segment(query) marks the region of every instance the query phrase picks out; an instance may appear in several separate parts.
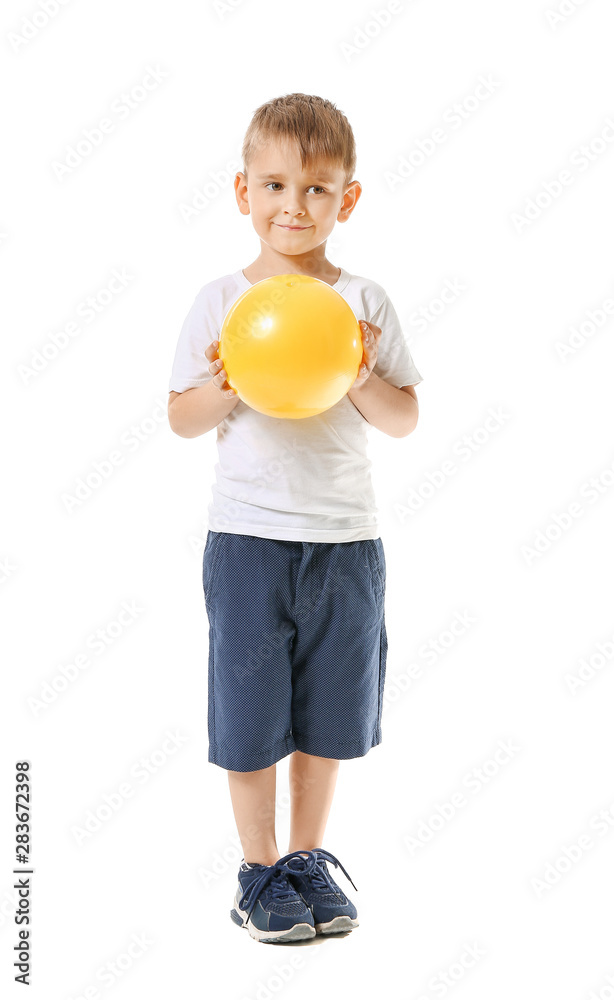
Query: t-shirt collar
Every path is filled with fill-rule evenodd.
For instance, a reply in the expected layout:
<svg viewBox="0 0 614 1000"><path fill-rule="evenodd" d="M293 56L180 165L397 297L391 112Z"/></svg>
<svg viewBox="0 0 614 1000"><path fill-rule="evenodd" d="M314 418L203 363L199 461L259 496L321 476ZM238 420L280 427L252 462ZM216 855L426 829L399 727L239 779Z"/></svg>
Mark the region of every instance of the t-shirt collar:
<svg viewBox="0 0 614 1000"><path fill-rule="evenodd" d="M351 276L346 270L340 267L340 275L337 282L333 285L331 287L338 292L340 292L345 288L349 281ZM232 275L241 289L243 291L253 287L253 283L249 281L241 269L240 269Z"/></svg>

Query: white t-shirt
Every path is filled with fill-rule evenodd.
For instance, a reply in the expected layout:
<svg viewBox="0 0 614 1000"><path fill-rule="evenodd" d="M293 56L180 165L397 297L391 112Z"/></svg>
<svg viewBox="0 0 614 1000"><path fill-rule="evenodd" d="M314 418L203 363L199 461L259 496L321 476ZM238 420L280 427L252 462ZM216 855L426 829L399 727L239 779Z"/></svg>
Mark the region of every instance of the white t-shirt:
<svg viewBox="0 0 614 1000"><path fill-rule="evenodd" d="M372 427L346 395L326 412L300 419L285 419L262 414L239 400L232 411L217 426L218 459L208 514L209 530L288 540L339 542L379 537L376 506L367 451L367 434ZM241 270L206 283L197 294L180 332L168 388L179 393L204 384L212 378L204 350L214 340L219 340L222 323L233 302L252 285ZM396 387L415 384L423 380L413 362L396 313L384 289L378 283L342 270L334 289L348 302L357 319L371 322L382 329L374 373Z"/></svg>

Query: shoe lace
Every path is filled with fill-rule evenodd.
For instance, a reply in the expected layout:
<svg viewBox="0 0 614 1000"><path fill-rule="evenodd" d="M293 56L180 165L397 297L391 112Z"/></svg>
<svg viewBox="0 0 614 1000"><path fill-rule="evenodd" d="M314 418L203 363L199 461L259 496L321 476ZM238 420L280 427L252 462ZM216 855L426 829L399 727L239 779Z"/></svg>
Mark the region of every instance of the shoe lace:
<svg viewBox="0 0 614 1000"><path fill-rule="evenodd" d="M311 883L319 889L329 889L332 893L336 894L338 889L332 881L330 877L324 862L329 861L336 867L340 867L343 872L355 889L357 888L346 870L336 857L329 852L322 849L317 849L312 852L316 858L316 862L311 875Z"/></svg>
<svg viewBox="0 0 614 1000"><path fill-rule="evenodd" d="M282 900L286 900L295 895L295 889L288 883L288 878L285 872L280 871L275 873L268 884L268 888L272 897Z"/></svg>
<svg viewBox="0 0 614 1000"><path fill-rule="evenodd" d="M298 871L305 874L312 872L317 864L314 852L309 851L302 854L294 852L279 859L274 865L266 867L259 877L252 882L239 901L239 906L250 915L262 890L268 886L272 895L280 900L294 894L296 890L288 883L287 874ZM298 867L293 867L292 863L298 861Z"/></svg>
<svg viewBox="0 0 614 1000"><path fill-rule="evenodd" d="M341 864L336 857L329 852L322 849L315 849L311 852L304 852L315 856L315 863L313 866L305 864L303 867L299 866L299 870L301 874L310 874L310 886L320 892L324 890L339 895L339 888L332 880L326 866L326 861L330 861L336 867L340 867L354 888L357 888L346 870ZM297 860L301 861L301 856L299 855Z"/></svg>
<svg viewBox="0 0 614 1000"><path fill-rule="evenodd" d="M314 869L311 875L310 883L312 887L319 891L323 890L331 889L336 892L332 883L326 871L320 863Z"/></svg>

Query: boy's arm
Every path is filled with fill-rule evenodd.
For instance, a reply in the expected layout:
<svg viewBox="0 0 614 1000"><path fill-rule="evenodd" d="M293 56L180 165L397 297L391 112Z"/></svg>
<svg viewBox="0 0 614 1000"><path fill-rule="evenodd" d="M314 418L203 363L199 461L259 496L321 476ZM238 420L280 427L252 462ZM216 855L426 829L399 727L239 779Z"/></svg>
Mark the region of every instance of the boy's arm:
<svg viewBox="0 0 614 1000"><path fill-rule="evenodd" d="M412 384L397 388L379 377L373 370L377 360L379 343L382 335L382 329L371 322L361 320L363 352L363 361L360 366L358 376L347 394L353 404L368 422L392 437L405 437L415 429L418 417L418 406L417 397Z"/></svg>
<svg viewBox="0 0 614 1000"><path fill-rule="evenodd" d="M201 386L189 389L183 392L169 391L168 420L172 431L182 437L191 438L201 435L218 425L238 403L238 395L227 397L221 393L218 387L211 380Z"/></svg>
<svg viewBox="0 0 614 1000"><path fill-rule="evenodd" d="M204 353L209 365L210 380L199 386L179 392L173 390L169 391L168 418L171 429L181 437L192 438L201 435L219 424L237 404L239 397L227 382L226 372L218 355L219 341L213 340L206 348Z"/></svg>
<svg viewBox="0 0 614 1000"><path fill-rule="evenodd" d="M399 438L407 436L415 429L418 418L418 403L415 388L411 385L398 388L389 384L372 372L359 388L351 387L347 394L354 405L368 422L390 436Z"/></svg>

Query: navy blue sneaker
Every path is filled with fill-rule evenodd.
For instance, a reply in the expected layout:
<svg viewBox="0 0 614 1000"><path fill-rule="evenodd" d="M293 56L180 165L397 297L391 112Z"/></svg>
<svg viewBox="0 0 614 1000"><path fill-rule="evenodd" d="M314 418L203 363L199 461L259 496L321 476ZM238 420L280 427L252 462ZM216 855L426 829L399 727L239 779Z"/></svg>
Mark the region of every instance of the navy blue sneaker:
<svg viewBox="0 0 614 1000"><path fill-rule="evenodd" d="M312 911L316 932L325 934L349 931L359 926L356 908L332 878L327 867L327 860L339 866L356 890L356 887L345 869L333 855L322 849L316 849L308 852L300 852L299 857L303 857L305 864L303 869L298 872L294 866L289 877L301 897ZM303 854L315 856L316 862L313 866L309 858L304 858Z"/></svg>
<svg viewBox="0 0 614 1000"><path fill-rule="evenodd" d="M281 858L272 866L242 862L238 874L239 883L230 915L232 920L241 927L246 927L251 937L261 942L270 943L301 940L314 937L316 933L312 912L290 882L287 875L293 871L292 864L298 857L298 865L301 870L310 871L315 868L315 859L310 852L303 852L309 854L308 858L292 853Z"/></svg>

